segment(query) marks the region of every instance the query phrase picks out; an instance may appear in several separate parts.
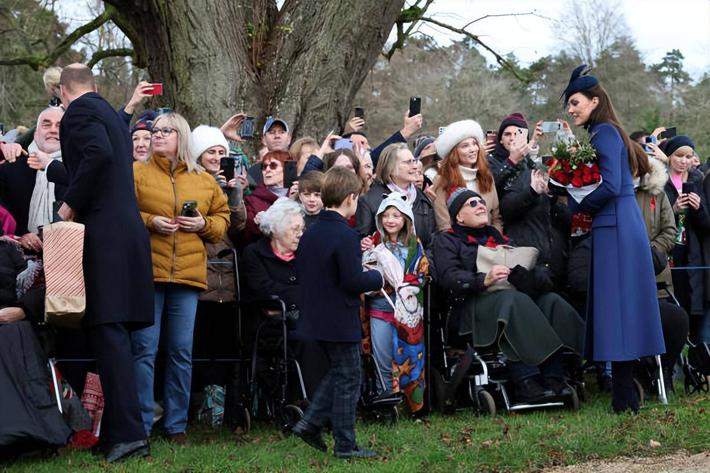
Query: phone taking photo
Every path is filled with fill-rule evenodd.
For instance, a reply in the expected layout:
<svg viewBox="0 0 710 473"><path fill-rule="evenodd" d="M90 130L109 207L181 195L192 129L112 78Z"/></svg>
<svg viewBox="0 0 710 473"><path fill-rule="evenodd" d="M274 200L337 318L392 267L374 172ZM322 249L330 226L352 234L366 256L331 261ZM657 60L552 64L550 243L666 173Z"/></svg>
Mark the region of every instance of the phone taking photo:
<svg viewBox="0 0 710 473"><path fill-rule="evenodd" d="M563 125L559 122L555 121L544 121L546 122L542 122L541 127L543 133L554 133L561 130Z"/></svg>
<svg viewBox="0 0 710 473"><path fill-rule="evenodd" d="M146 92L144 92L154 96L160 95L163 95L163 84L161 83L151 83L152 88L150 90L146 90Z"/></svg>
<svg viewBox="0 0 710 473"><path fill-rule="evenodd" d="M677 132L677 131L676 127L667 127L663 132L659 133L658 138L661 139L670 139L676 136Z"/></svg>
<svg viewBox="0 0 710 473"><path fill-rule="evenodd" d="M254 117L248 116L243 120L240 128L239 135L242 139L252 139L254 136Z"/></svg>
<svg viewBox="0 0 710 473"><path fill-rule="evenodd" d="M409 112L408 116L411 117L417 115L421 113L421 97L412 96L411 98L410 96L409 108Z"/></svg>
<svg viewBox="0 0 710 473"><path fill-rule="evenodd" d="M354 117L364 119L365 117L365 111L363 107L354 107Z"/></svg>
<svg viewBox="0 0 710 473"><path fill-rule="evenodd" d="M220 159L220 169L222 172L222 174L228 182L235 177L235 167L236 159L230 156L231 157L224 157Z"/></svg>

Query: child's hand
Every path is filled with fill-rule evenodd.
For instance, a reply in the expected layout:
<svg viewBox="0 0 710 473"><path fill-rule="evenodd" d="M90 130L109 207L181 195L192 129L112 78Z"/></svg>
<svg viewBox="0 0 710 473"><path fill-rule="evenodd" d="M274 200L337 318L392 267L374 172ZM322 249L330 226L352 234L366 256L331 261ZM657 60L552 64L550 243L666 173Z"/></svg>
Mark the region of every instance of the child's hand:
<svg viewBox="0 0 710 473"><path fill-rule="evenodd" d="M363 238L361 241L361 251L366 251L371 249L374 248L374 244L372 238L368 236L368 237Z"/></svg>

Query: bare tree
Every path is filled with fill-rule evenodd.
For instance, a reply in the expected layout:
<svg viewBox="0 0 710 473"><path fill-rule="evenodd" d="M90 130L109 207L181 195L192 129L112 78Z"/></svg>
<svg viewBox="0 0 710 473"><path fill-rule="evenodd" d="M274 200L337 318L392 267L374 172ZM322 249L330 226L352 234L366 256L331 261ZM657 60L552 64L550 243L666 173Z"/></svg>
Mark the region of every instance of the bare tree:
<svg viewBox="0 0 710 473"><path fill-rule="evenodd" d="M589 65L595 66L599 55L625 34L626 25L622 11L618 0L569 0L560 18L553 26L555 35L563 43L572 54Z"/></svg>

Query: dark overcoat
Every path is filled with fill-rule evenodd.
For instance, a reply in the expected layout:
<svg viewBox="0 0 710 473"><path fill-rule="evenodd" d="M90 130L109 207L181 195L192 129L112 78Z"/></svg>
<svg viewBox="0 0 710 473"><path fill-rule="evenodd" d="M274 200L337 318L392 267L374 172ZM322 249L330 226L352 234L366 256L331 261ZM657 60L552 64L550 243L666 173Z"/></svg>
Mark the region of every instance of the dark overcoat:
<svg viewBox="0 0 710 473"><path fill-rule="evenodd" d="M383 287L383 278L378 271L362 271L362 256L358 234L341 215L333 211L323 210L319 215L319 220L306 230L299 243L296 260L297 275L300 282L299 302L302 332L306 337L316 340L331 342L361 342L362 332L359 311L361 293L377 290Z"/></svg>
<svg viewBox="0 0 710 473"><path fill-rule="evenodd" d="M149 325L154 321L154 294L149 236L140 216L135 194L132 161L132 145L125 123L111 105L96 93L87 93L71 102L60 124L60 139L63 160L68 173L69 184L63 200L75 211L75 221L85 224L84 271L86 286L87 307L84 323L89 326L106 323L128 322Z"/></svg>
<svg viewBox="0 0 710 473"><path fill-rule="evenodd" d="M592 261L590 267L587 330L587 356L599 361L625 361L665 352L656 291L656 286L649 241L643 219L635 197L634 186L629 166L627 149L618 130L610 123L601 123L590 126L591 142L596 151L603 183L581 201L579 209L592 215Z"/></svg>

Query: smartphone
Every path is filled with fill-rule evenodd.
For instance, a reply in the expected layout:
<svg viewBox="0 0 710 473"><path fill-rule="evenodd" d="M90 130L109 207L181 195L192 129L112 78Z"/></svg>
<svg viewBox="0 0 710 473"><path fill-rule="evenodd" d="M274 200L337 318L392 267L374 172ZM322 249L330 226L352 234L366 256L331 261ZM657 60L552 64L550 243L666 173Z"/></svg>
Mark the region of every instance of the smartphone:
<svg viewBox="0 0 710 473"><path fill-rule="evenodd" d="M230 152L229 157L234 160L234 176L240 176L245 173L244 164L242 157L239 153L234 153Z"/></svg>
<svg viewBox="0 0 710 473"><path fill-rule="evenodd" d="M660 139L669 139L675 137L677 133L676 128L677 127L668 127L662 132L658 135L659 140Z"/></svg>
<svg viewBox="0 0 710 473"><path fill-rule="evenodd" d="M363 107L354 107L354 116L358 118L364 119L365 117L365 111Z"/></svg>
<svg viewBox="0 0 710 473"><path fill-rule="evenodd" d="M247 116L242 123L241 128L240 126L239 136L244 139L252 139L254 136L254 117Z"/></svg>
<svg viewBox="0 0 710 473"><path fill-rule="evenodd" d="M560 122L554 121L544 121L546 122L542 122L541 126L543 134L544 133L554 133L562 129L562 125Z"/></svg>
<svg viewBox="0 0 710 473"><path fill-rule="evenodd" d="M439 127L438 130L438 134L441 135L443 134L446 129L446 127Z"/></svg>
<svg viewBox="0 0 710 473"><path fill-rule="evenodd" d="M514 138L513 145L518 148L519 148L525 145L528 141L528 130L524 128L517 128L517 130Z"/></svg>
<svg viewBox="0 0 710 473"><path fill-rule="evenodd" d="M145 91L151 95L163 95L163 84L161 83L152 83L152 89L148 92L149 91Z"/></svg>
<svg viewBox="0 0 710 473"><path fill-rule="evenodd" d="M235 174L235 159L232 157L223 157L220 161L220 169L223 175L227 181L229 181L234 178Z"/></svg>
<svg viewBox="0 0 710 473"><path fill-rule="evenodd" d="M692 192L694 192L695 188L693 184L691 183L685 182L683 183L682 184L682 194L688 194Z"/></svg>
<svg viewBox="0 0 710 473"><path fill-rule="evenodd" d="M493 130L487 130L486 133L486 141L491 143L495 143L496 142L497 132Z"/></svg>
<svg viewBox="0 0 710 473"><path fill-rule="evenodd" d="M198 213L197 212L197 202L193 200L190 200L183 202L181 213L180 215L184 217L197 217Z"/></svg>
<svg viewBox="0 0 710 473"><path fill-rule="evenodd" d="M412 96L411 98L410 96L409 109L409 117L411 117L417 115L421 113L421 97Z"/></svg>

